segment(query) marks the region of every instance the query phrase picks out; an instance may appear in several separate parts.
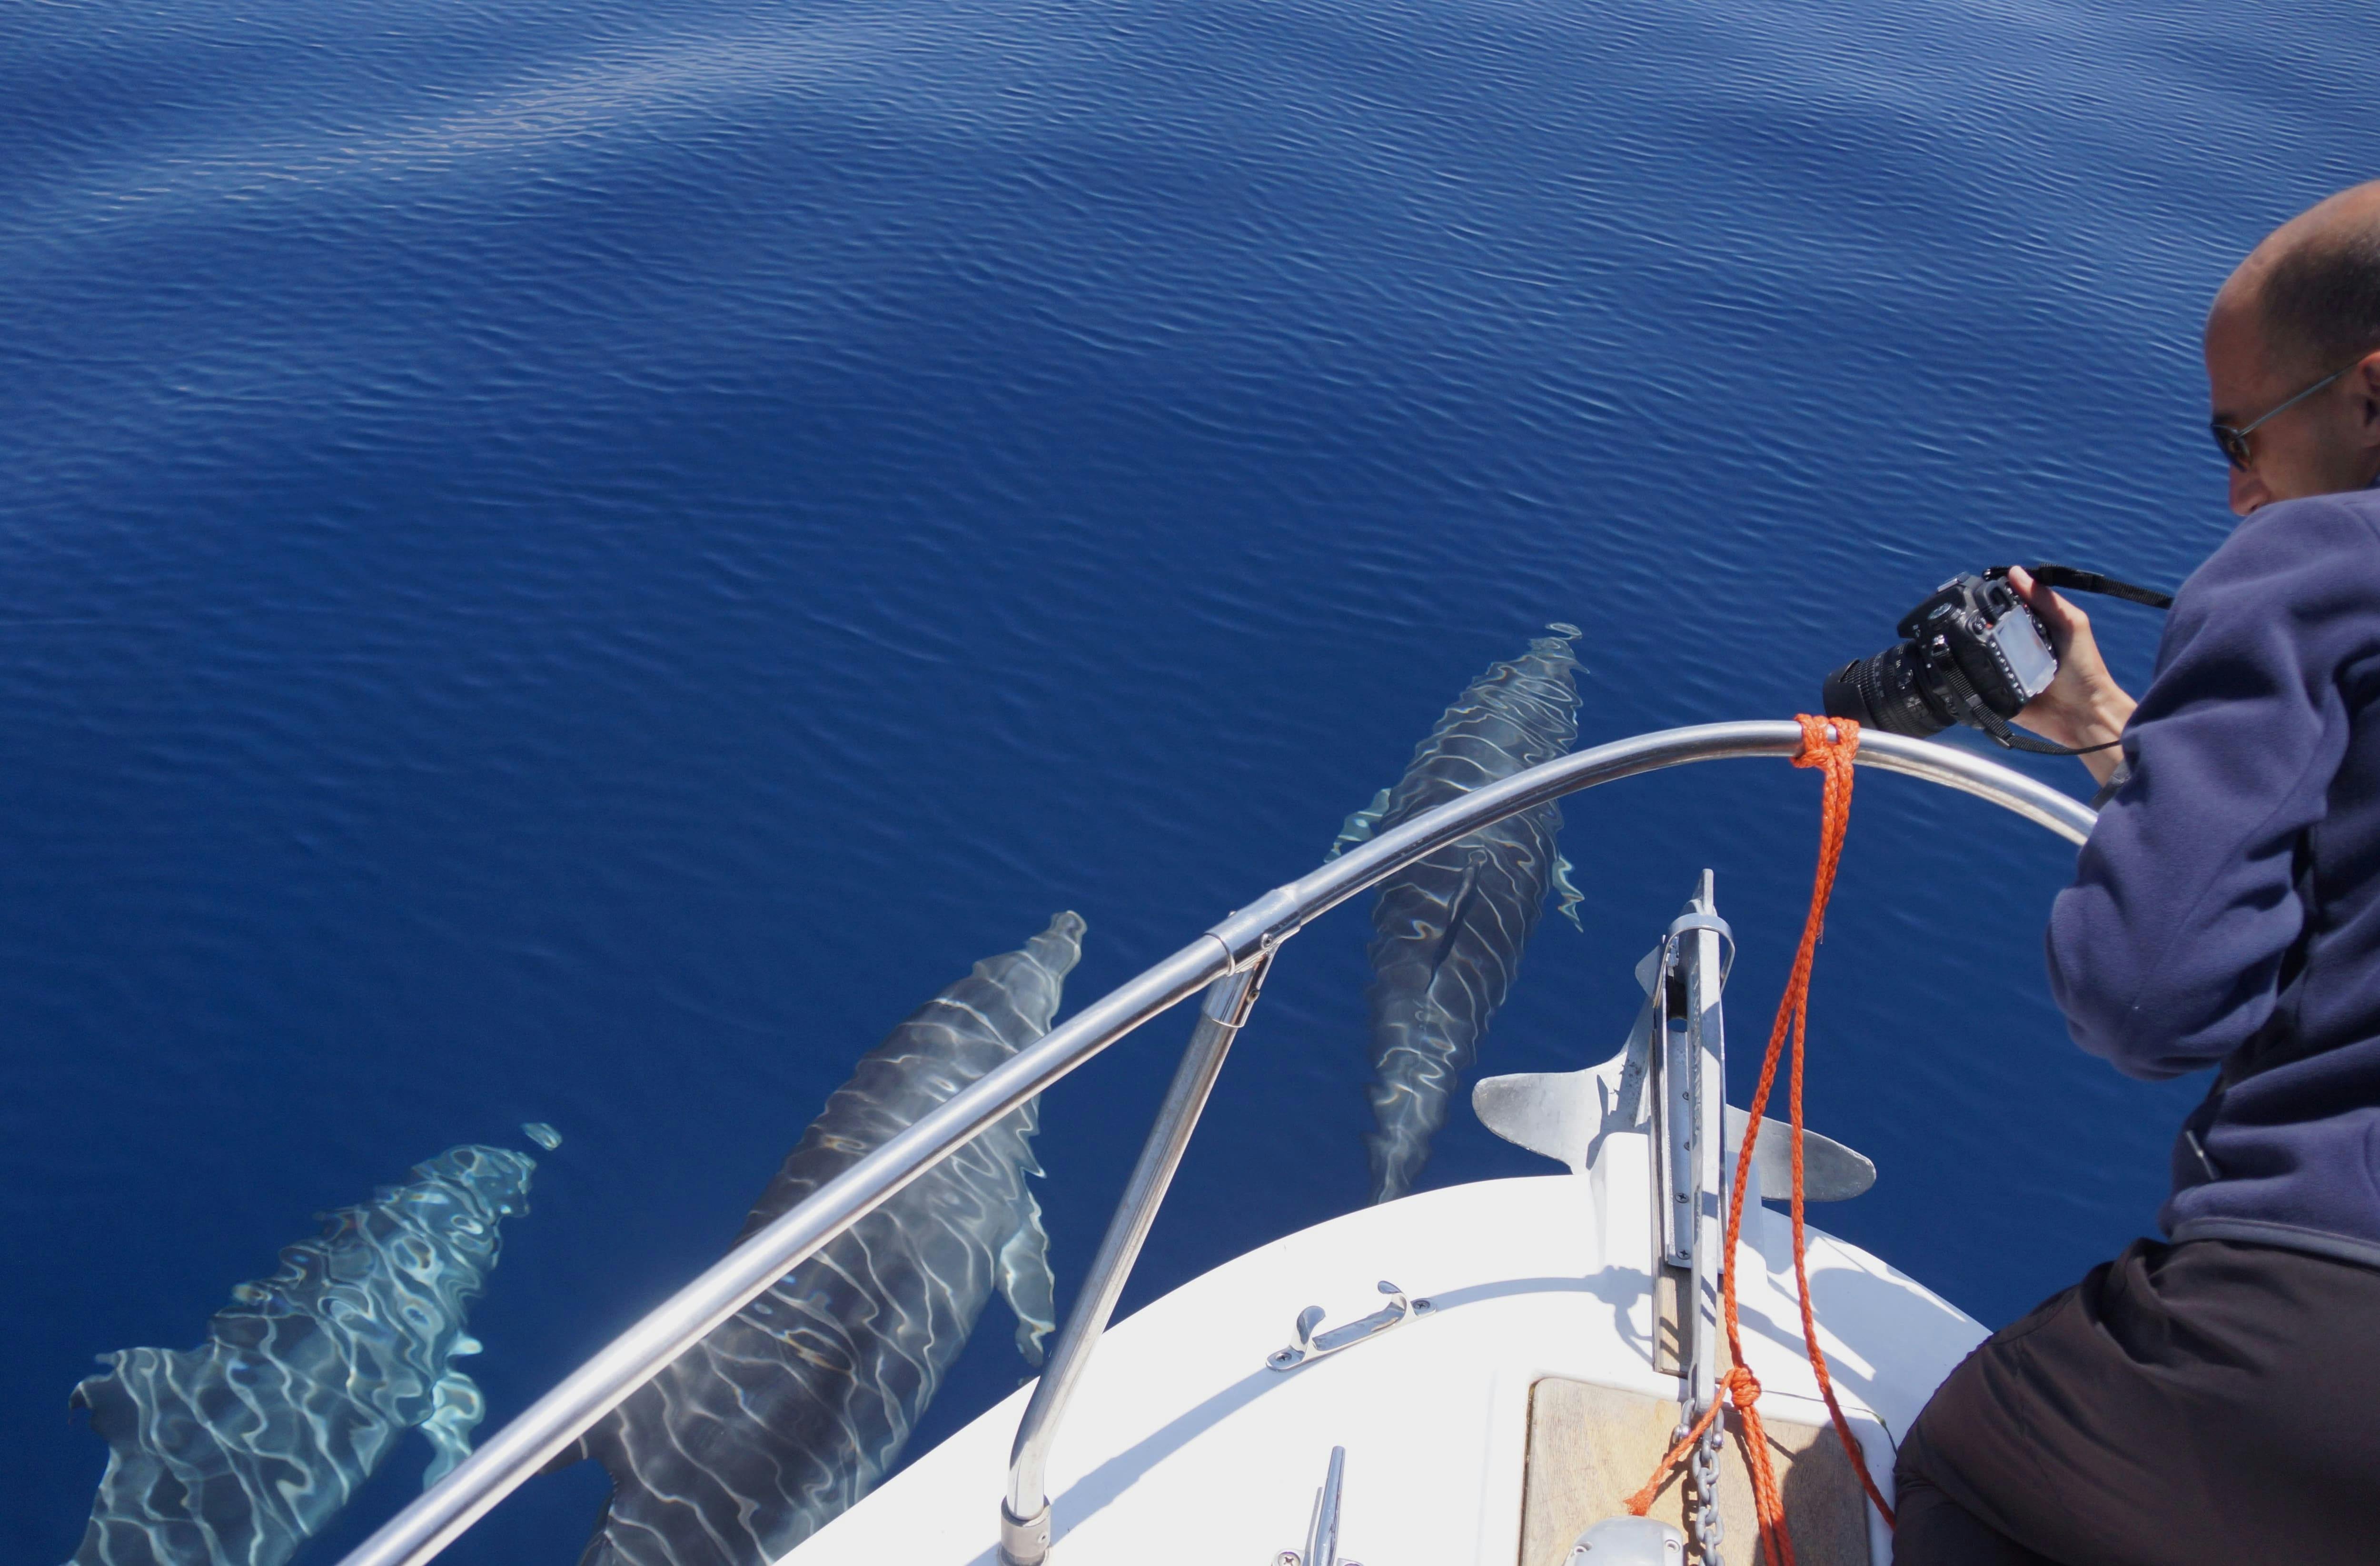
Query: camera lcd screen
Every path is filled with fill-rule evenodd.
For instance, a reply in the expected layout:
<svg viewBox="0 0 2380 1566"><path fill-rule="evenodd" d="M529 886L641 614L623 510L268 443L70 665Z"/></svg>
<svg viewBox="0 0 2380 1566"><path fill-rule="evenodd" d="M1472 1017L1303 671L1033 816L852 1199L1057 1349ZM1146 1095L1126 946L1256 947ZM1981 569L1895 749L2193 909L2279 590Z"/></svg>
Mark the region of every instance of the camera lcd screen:
<svg viewBox="0 0 2380 1566"><path fill-rule="evenodd" d="M2020 611L2004 615L1993 628L1993 636L2026 702L2045 691L2058 671L2056 657L2042 637L2030 614Z"/></svg>

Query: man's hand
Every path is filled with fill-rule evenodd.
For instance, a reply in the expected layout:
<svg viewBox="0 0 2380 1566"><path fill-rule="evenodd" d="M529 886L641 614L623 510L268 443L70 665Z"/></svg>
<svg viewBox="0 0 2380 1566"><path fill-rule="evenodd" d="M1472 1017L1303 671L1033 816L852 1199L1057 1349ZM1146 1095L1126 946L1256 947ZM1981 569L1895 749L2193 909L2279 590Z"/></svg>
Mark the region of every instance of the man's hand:
<svg viewBox="0 0 2380 1566"><path fill-rule="evenodd" d="M2077 747L2104 745L2119 738L2136 703L2113 679L2095 643L2087 615L2055 592L2037 584L2023 568L2010 568L2008 581L2047 627L2060 668L2049 688L2017 713L2014 722L2055 742ZM2120 760L2120 751L2104 748L2079 757L2099 781L2105 783Z"/></svg>

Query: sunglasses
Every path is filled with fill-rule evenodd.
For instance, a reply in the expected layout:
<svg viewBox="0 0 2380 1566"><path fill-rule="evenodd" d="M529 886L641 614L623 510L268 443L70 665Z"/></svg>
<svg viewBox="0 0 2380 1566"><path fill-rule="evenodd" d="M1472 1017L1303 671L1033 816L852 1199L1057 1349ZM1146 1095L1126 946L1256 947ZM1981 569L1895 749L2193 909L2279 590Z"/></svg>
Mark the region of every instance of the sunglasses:
<svg viewBox="0 0 2380 1566"><path fill-rule="evenodd" d="M2324 377L2243 426L2234 427L2216 421L2210 422L2209 428L2215 441L2232 468L2244 472L2252 467L2252 459L2248 444L2248 436L2264 423L2328 386L2348 372L2344 369Z"/></svg>

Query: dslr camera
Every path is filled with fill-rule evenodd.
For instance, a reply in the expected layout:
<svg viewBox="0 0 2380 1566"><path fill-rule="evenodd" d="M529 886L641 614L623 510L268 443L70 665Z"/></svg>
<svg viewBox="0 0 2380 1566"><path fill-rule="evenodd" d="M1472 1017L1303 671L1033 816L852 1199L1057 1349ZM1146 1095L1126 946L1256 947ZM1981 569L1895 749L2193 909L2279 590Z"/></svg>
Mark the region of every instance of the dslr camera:
<svg viewBox="0 0 2380 1566"><path fill-rule="evenodd" d="M1961 722L1982 729L2005 745L2015 741L2005 721L2048 688L2059 667L2045 627L2007 581L2008 567L1995 567L1981 574L1963 573L1948 581L1902 618L1896 629L1901 642L1866 658L1847 664L1826 679L1821 695L1824 713L1896 734L1923 739Z"/></svg>

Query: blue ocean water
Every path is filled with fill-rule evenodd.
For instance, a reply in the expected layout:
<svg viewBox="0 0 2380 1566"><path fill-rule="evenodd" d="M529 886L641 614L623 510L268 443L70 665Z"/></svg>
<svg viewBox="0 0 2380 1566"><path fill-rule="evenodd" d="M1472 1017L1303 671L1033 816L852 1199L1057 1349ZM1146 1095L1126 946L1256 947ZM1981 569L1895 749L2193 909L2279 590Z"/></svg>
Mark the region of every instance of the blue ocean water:
<svg viewBox="0 0 2380 1566"><path fill-rule="evenodd" d="M2228 530L2194 346L2212 288L2272 224L2373 167L2369 93L2380 27L2349 0L2266 8L2191 0L1024 1L446 0L56 0L0 9L0 1008L10 1034L0 1129L1 1538L12 1560L69 1554L105 1454L64 1401L103 1351L183 1346L278 1247L446 1145L560 1128L472 1325L494 1426L715 1254L850 1062L941 985L1072 907L1089 920L1077 1004L1317 859L1467 681L1554 618L1583 626L1582 743L1688 721L1789 714L1952 569L2046 557L2171 584ZM1873 1154L1881 1185L1824 1218L1992 1322L2009 1318L2151 1224L2172 1126L2201 1084L2131 1084L2070 1048L2045 991L2038 931L2070 850L1974 801L1867 776L1814 995L1813 1124ZM1738 934L1739 1070L1780 985L1814 854L1815 780L1748 762L1619 784L1567 806L1586 932L1547 921L1482 1069L1548 1070L1607 1056L1635 1006L1627 970L1707 863ZM1291 947L1225 1079L1125 1304L1364 1197L1363 911L1350 907ZM1170 1018L1050 1094L1040 1142L1062 1302L1080 1275L1189 1022ZM534 1482L446 1557L488 1564L575 1560L602 1482L587 1467ZM1006 1327L988 1322L919 1438L930 1443L1016 1382ZM1426 1184L1545 1168L1458 1117ZM416 1461L394 1461L308 1559L329 1562L415 1489ZM2096 616L2121 671L2145 676L2155 617L2115 605Z"/></svg>

